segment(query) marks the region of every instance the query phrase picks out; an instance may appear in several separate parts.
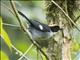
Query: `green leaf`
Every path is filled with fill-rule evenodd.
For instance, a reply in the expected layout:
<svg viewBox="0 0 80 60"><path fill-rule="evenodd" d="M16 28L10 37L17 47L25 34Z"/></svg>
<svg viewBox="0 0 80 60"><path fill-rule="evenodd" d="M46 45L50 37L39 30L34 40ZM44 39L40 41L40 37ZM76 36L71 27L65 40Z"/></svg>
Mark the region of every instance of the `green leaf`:
<svg viewBox="0 0 80 60"><path fill-rule="evenodd" d="M2 20L0 16L0 34L1 36L1 32L2 24Z"/></svg>
<svg viewBox="0 0 80 60"><path fill-rule="evenodd" d="M0 51L1 56L1 60L9 60L9 57L2 51Z"/></svg>
<svg viewBox="0 0 80 60"><path fill-rule="evenodd" d="M0 16L0 27L1 31L0 34L3 39L10 49L11 51L11 41L8 36L8 35L4 29L3 30L2 23L2 18Z"/></svg>

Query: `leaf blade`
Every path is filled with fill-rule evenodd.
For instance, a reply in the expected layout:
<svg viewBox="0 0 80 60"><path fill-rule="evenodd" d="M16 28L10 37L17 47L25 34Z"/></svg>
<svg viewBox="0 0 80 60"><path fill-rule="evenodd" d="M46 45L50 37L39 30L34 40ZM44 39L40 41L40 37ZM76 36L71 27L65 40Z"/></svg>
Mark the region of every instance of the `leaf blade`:
<svg viewBox="0 0 80 60"><path fill-rule="evenodd" d="M2 51L0 51L1 56L1 60L9 60L9 57Z"/></svg>
<svg viewBox="0 0 80 60"><path fill-rule="evenodd" d="M6 43L10 50L11 50L11 40L10 40L8 35L4 29L3 30L2 22L2 18L0 16L0 28L1 32L0 30L0 35L3 39L5 43Z"/></svg>

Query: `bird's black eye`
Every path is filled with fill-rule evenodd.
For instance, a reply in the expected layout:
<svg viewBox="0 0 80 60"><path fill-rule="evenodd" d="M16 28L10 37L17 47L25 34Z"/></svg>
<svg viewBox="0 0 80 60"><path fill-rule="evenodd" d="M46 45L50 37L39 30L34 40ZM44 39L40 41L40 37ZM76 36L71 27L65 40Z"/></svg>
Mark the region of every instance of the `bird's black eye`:
<svg viewBox="0 0 80 60"><path fill-rule="evenodd" d="M52 31L52 32L56 32L60 30L60 27L58 26L52 26L50 27Z"/></svg>

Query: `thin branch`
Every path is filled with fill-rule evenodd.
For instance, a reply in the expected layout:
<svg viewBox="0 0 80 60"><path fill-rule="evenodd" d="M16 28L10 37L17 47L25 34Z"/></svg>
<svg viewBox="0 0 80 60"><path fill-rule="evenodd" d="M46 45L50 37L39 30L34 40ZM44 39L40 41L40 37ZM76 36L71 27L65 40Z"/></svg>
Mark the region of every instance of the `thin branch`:
<svg viewBox="0 0 80 60"><path fill-rule="evenodd" d="M47 60L49 60L49 59L46 53L45 54L41 48L38 43L37 44L35 40L34 42L31 38L30 40L38 49L38 51L39 49L41 53L45 56Z"/></svg>
<svg viewBox="0 0 80 60"><path fill-rule="evenodd" d="M21 60L30 50L33 46L33 44L30 45L30 46L26 51L18 60Z"/></svg>
<svg viewBox="0 0 80 60"><path fill-rule="evenodd" d="M51 0L51 2L55 4L65 15L72 23L79 32L80 32L80 30L76 25L75 23L68 15L57 3L55 1Z"/></svg>
<svg viewBox="0 0 80 60"><path fill-rule="evenodd" d="M12 10L3 3L1 3L2 5L1 6L5 7L7 9L15 16L15 15Z"/></svg>
<svg viewBox="0 0 80 60"><path fill-rule="evenodd" d="M39 52L42 60L43 60L43 57L40 51Z"/></svg>
<svg viewBox="0 0 80 60"><path fill-rule="evenodd" d="M75 22L80 18L80 14L74 21Z"/></svg>
<svg viewBox="0 0 80 60"><path fill-rule="evenodd" d="M15 6L14 1L10 0L10 3L14 12L15 16L16 16L21 28L23 31L27 31L26 30L23 25L19 17L17 10Z"/></svg>
<svg viewBox="0 0 80 60"><path fill-rule="evenodd" d="M26 28L25 29L18 15L18 13L14 3L12 0L10 0L10 3L16 16L19 22L21 29L27 33ZM40 51L46 58L48 60L50 59L48 58L47 53L46 55L40 47L39 44L35 43L37 42L35 41L30 38L30 40ZM29 37L30 37L30 36L29 35Z"/></svg>
<svg viewBox="0 0 80 60"><path fill-rule="evenodd" d="M37 60L38 60L38 59L39 53L38 55L39 51L37 47L36 49L37 51Z"/></svg>
<svg viewBox="0 0 80 60"><path fill-rule="evenodd" d="M20 26L11 24L3 23L2 22L3 25L13 27L20 28Z"/></svg>
<svg viewBox="0 0 80 60"><path fill-rule="evenodd" d="M29 60L31 60L29 58L25 56L22 52L18 50L15 46L11 44L12 48L22 55L24 55L25 58Z"/></svg>

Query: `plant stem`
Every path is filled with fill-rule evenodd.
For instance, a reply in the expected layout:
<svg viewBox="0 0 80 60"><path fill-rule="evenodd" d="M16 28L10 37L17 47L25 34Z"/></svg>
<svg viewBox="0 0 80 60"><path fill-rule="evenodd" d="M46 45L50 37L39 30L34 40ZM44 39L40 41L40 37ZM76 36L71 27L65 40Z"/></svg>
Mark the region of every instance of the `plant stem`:
<svg viewBox="0 0 80 60"><path fill-rule="evenodd" d="M26 51L18 60L21 60L29 51L33 46L33 44L30 45L30 46Z"/></svg>
<svg viewBox="0 0 80 60"><path fill-rule="evenodd" d="M27 31L26 30L23 25L19 17L17 10L15 6L14 1L10 0L10 3L14 12L15 16L16 16L21 28L23 31Z"/></svg>

